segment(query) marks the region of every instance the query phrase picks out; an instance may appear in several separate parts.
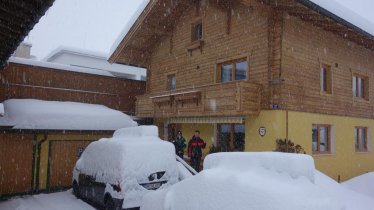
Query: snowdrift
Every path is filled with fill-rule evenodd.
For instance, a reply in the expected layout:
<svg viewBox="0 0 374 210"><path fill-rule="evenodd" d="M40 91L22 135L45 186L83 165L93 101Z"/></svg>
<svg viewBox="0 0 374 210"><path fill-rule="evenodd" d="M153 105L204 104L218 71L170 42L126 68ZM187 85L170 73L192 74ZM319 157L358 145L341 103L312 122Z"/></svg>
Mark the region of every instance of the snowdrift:
<svg viewBox="0 0 374 210"><path fill-rule="evenodd" d="M204 170L197 175L176 184L164 192L150 193L145 196L141 208L143 210L153 209L174 210L225 210L229 209L242 210L277 210L281 209L294 210L306 209L307 210L336 210L344 209L342 205L339 205L335 198L331 197L315 184L314 169L314 161L310 156L304 155L287 154L275 153L218 153L207 156L204 162ZM150 204L155 202L155 206Z"/></svg>
<svg viewBox="0 0 374 210"><path fill-rule="evenodd" d="M357 177L351 179L347 181L342 183L342 185L348 189L349 189L367 196L373 199L374 199L374 172L370 172Z"/></svg>
<svg viewBox="0 0 374 210"><path fill-rule="evenodd" d="M315 170L314 161L312 157L308 155L296 154L292 154L271 152L251 153L245 153L240 152L236 153L218 153L207 156L204 162L204 169L224 168L228 170L243 171L250 170L263 169L267 169L281 173L285 173L294 178L305 177L310 180L310 182L314 183L314 172Z"/></svg>

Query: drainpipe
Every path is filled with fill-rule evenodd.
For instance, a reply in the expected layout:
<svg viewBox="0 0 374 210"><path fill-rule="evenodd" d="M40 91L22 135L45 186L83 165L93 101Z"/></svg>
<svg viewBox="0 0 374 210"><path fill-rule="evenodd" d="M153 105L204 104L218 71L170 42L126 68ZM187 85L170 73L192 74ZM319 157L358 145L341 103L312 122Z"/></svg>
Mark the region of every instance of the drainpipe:
<svg viewBox="0 0 374 210"><path fill-rule="evenodd" d="M42 145L48 138L48 133L46 132L44 132L44 136L42 140L37 144L37 159L36 170L36 174L35 178L36 176L35 187L35 192L38 193L39 191L39 179L40 173L39 175L40 167L40 161L41 149Z"/></svg>

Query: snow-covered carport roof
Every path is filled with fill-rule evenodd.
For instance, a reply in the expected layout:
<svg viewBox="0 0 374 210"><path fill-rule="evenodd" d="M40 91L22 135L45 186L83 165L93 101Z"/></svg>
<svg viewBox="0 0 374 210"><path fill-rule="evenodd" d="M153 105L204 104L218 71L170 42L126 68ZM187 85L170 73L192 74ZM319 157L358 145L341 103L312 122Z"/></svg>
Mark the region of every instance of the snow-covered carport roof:
<svg viewBox="0 0 374 210"><path fill-rule="evenodd" d="M0 127L3 128L22 130L53 130L86 131L113 131L122 128L137 126L137 123L129 116L119 111L111 109L103 105L79 103L77 102L49 101L30 99L10 99L3 102L4 108L4 116L0 118Z"/></svg>
<svg viewBox="0 0 374 210"><path fill-rule="evenodd" d="M0 67L3 67L8 59L18 46L24 39L34 26L45 13L48 9L53 4L54 0L0 0Z"/></svg>
<svg viewBox="0 0 374 210"><path fill-rule="evenodd" d="M179 18L189 7L194 6L194 2L199 1L183 0L176 1L164 0L145 0L133 18L123 30L122 33L114 43L111 50L110 56L108 59L110 63L118 63L143 67L146 67L153 48L160 39L168 34L172 30ZM319 0L257 0L266 5L268 5L274 9L286 12L292 16L296 16L307 22L311 22L315 26L320 27L327 31L337 34L348 40L363 46L374 51L374 31L367 31L374 26L370 23L368 27L363 27L358 23L368 21L333 1ZM207 0L223 8L229 8L234 4L241 3L247 5L251 5L252 0Z"/></svg>

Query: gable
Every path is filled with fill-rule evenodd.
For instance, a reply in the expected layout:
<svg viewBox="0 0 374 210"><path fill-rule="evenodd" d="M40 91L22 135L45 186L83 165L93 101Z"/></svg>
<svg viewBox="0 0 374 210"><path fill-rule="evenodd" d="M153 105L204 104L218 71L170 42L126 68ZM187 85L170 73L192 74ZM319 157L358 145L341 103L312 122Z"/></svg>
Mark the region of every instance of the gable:
<svg viewBox="0 0 374 210"><path fill-rule="evenodd" d="M348 40L356 43L369 49L374 50L374 36L349 22L341 18L329 11L321 7L309 0L207 0L195 1L181 0L177 1L157 0L151 0L134 24L109 58L109 62L146 67L155 44L168 35L173 29L179 19L188 8L196 6L196 3L201 2L217 5L223 9L230 9L233 4L242 4L249 7L253 1L257 1L274 9L285 12L293 16L295 16L307 22L311 22L313 25L338 35Z"/></svg>

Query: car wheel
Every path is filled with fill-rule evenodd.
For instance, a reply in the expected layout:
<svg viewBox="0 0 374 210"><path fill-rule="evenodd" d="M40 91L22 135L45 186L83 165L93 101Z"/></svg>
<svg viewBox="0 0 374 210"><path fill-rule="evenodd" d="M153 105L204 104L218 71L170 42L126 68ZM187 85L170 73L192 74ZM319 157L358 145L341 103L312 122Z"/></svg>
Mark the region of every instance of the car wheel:
<svg viewBox="0 0 374 210"><path fill-rule="evenodd" d="M105 204L105 208L103 209L108 210L115 210L115 206L114 202L112 198L108 197L106 200Z"/></svg>
<svg viewBox="0 0 374 210"><path fill-rule="evenodd" d="M76 198L80 199L81 198L79 190L79 187L77 183L75 181L73 184L73 193L76 197Z"/></svg>

